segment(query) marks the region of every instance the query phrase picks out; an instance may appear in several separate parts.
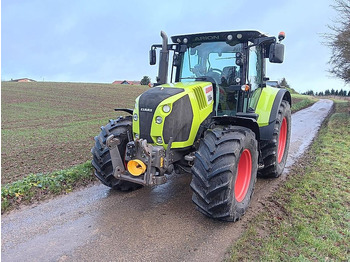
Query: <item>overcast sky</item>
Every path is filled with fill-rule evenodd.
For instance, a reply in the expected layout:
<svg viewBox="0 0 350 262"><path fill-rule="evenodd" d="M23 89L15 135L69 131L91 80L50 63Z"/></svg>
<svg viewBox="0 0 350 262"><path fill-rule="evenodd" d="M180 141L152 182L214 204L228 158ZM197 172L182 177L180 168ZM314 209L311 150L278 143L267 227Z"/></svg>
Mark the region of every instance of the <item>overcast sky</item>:
<svg viewBox="0 0 350 262"><path fill-rule="evenodd" d="M271 80L280 80L283 76L293 88L300 92L308 90L321 91L328 89L350 89L339 80L334 78L327 72L330 49L323 44L322 34L329 32L327 25L333 25L337 15L331 6L333 0L308 1L304 0L285 1L281 0L264 1L258 0L218 0L214 1L204 0L153 1L135 0L123 1L101 0L97 1L87 0L83 1L65 0L1 0L1 80L7 80L26 77L41 81L99 82L109 83L115 80L139 80L145 75L149 75L154 82L157 74L157 67L148 65L148 50L153 43L161 43L160 31L164 30L169 35L214 31L249 29L255 29L276 37L280 31L286 32L285 47L285 60L283 64L269 65L267 74Z"/></svg>

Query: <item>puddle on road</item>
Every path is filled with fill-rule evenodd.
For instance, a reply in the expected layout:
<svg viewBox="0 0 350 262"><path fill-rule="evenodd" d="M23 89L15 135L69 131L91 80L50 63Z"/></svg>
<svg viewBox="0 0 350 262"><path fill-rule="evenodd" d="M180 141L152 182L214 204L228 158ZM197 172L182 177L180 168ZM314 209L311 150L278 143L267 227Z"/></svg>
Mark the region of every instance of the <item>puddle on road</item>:
<svg viewBox="0 0 350 262"><path fill-rule="evenodd" d="M286 169L294 164L294 163L308 148L312 142L321 126L324 120L332 109L333 102L330 100L324 100L317 102L312 106L303 110L297 112L292 115L291 141L290 144L289 153L286 165Z"/></svg>

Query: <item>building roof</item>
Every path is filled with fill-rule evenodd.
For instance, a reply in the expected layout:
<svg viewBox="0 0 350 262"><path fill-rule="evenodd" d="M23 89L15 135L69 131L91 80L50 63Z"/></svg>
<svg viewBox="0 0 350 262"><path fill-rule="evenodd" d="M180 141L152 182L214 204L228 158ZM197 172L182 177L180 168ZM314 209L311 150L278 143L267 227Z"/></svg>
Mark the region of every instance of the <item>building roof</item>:
<svg viewBox="0 0 350 262"><path fill-rule="evenodd" d="M35 80L27 78L23 78L19 79L11 79L11 82L37 82Z"/></svg>
<svg viewBox="0 0 350 262"><path fill-rule="evenodd" d="M140 85L140 81L133 81L127 80L119 81L121 80L117 80L112 83L113 84L119 84L134 85Z"/></svg>

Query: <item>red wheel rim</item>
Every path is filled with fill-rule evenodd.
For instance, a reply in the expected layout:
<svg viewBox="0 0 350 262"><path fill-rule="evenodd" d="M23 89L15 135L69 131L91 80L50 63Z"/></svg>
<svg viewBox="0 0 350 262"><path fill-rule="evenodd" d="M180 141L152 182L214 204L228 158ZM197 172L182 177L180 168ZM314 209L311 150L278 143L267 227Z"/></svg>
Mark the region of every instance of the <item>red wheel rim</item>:
<svg viewBox="0 0 350 262"><path fill-rule="evenodd" d="M236 200L240 202L244 199L248 190L251 178L252 164L252 160L250 151L246 148L242 153L238 164L237 173L237 177L236 179L234 191Z"/></svg>
<svg viewBox="0 0 350 262"><path fill-rule="evenodd" d="M280 130L279 140L278 147L278 163L280 163L281 162L285 151L287 136L287 122L286 118L283 118L282 124Z"/></svg>

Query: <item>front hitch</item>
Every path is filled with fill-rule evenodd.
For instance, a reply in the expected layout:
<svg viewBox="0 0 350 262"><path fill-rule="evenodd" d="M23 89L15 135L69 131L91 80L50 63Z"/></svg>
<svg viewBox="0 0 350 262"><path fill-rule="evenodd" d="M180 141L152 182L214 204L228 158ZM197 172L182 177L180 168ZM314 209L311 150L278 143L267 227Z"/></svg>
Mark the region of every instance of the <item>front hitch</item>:
<svg viewBox="0 0 350 262"><path fill-rule="evenodd" d="M165 173L168 168L168 162L165 149L161 146L155 146L148 144L146 140L142 139L137 139L128 143L126 148L125 161L123 161L118 148L118 140L120 140L112 135L107 138L107 145L110 151L111 158L114 171L114 176L118 179L140 184L146 186L158 185L166 182L166 178ZM127 166L125 170L125 162Z"/></svg>
<svg viewBox="0 0 350 262"><path fill-rule="evenodd" d="M113 136L115 135L109 135L111 136L107 137L106 144L109 149L112 163L114 171L114 176L117 175L121 174L125 172L125 169L124 164L120 155L120 154L118 147L119 143L120 145L120 140L116 137Z"/></svg>

